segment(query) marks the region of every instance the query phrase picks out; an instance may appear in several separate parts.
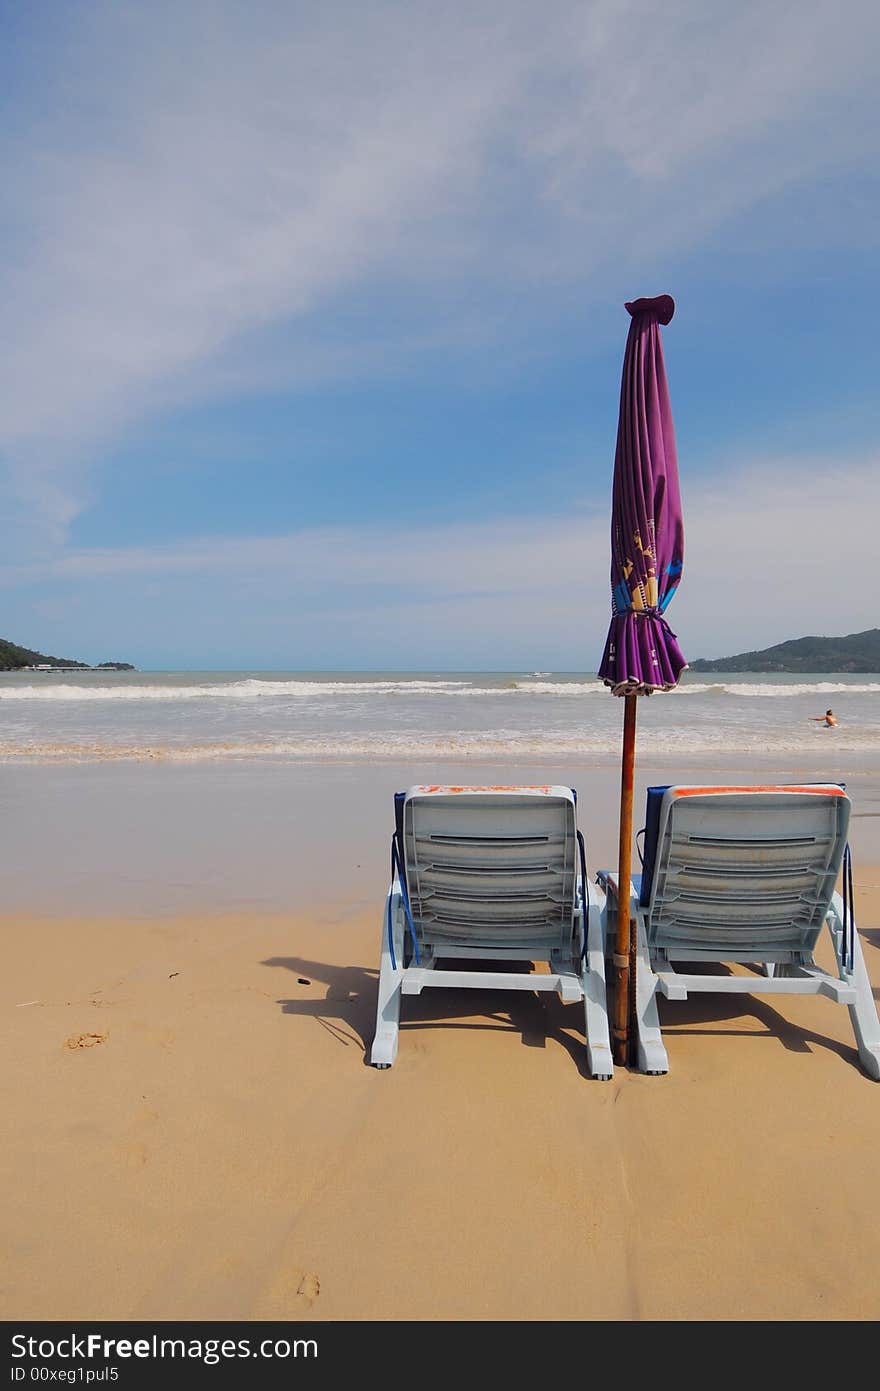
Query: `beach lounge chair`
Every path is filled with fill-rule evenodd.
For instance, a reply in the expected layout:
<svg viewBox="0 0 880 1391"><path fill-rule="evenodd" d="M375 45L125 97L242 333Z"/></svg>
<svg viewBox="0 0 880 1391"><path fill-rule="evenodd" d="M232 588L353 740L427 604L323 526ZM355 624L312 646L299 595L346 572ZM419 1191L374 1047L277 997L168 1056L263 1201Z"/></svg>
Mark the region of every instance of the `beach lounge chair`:
<svg viewBox="0 0 880 1391"><path fill-rule="evenodd" d="M631 914L636 920L636 1038L638 1067L647 1073L666 1073L669 1063L659 1027L657 996L683 1001L692 992L746 993L751 995L818 994L848 1007L862 1066L869 1076L880 1081L880 1024L852 910L851 872L846 847L851 802L840 784L810 784L755 787L676 786L649 788L642 873L631 885ZM740 963L763 968L763 975L700 973L701 963ZM814 948L827 926L837 974L825 970L814 960ZM614 875L604 871L598 879L606 888L609 916L616 915L617 885ZM844 897L834 891L840 868L844 869ZM676 962L690 963L687 971L676 971Z"/></svg>
<svg viewBox="0 0 880 1391"><path fill-rule="evenodd" d="M568 787L475 787L417 786L395 796L395 831L392 841L392 880L384 910L376 1033L369 1061L378 1068L389 1068L397 1055L401 996L419 994L425 987L553 991L565 1002L585 1002L587 1066L593 1078L609 1079L612 1065L606 1005L601 906L597 892L588 885L583 839L576 827L576 794ZM524 963L547 963L547 972L515 970ZM499 969L467 969L490 962Z"/></svg>

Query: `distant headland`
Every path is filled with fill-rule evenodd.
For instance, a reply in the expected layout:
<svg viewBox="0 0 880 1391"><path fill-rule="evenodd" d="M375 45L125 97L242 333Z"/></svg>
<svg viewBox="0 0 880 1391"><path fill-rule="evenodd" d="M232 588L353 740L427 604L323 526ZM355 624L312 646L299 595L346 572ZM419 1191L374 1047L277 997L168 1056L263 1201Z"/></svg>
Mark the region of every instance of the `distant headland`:
<svg viewBox="0 0 880 1391"><path fill-rule="evenodd" d="M690 670L704 672L849 673L880 673L880 628L839 637L809 636L784 642L759 651L752 651L716 659L699 659L690 663Z"/></svg>
<svg viewBox="0 0 880 1391"><path fill-rule="evenodd" d="M4 639L0 639L0 671L33 670L49 672L61 670L80 671L133 671L137 669L130 663L111 661L101 663L95 666L73 659L60 658L24 648Z"/></svg>

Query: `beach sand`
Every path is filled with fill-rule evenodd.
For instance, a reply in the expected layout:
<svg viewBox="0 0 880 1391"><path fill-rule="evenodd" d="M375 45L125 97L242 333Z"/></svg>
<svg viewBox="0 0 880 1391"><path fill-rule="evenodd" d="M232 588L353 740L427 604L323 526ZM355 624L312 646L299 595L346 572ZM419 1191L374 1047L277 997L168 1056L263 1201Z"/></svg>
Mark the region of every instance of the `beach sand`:
<svg viewBox="0 0 880 1391"><path fill-rule="evenodd" d="M671 1072L658 1079L619 1069L606 1085L585 1077L581 1010L550 997L443 991L405 1000L398 1063L381 1073L364 1062L373 1031L381 906L369 892L300 905L295 912L242 911L132 917L7 914L2 920L6 962L2 986L3 1112L10 1133L0 1159L7 1208L0 1312L8 1319L664 1319L874 1319L880 1316L880 1224L875 1187L880 1137L880 1088L860 1071L846 1010L819 998L701 997L663 1009ZM869 973L880 984L880 870L861 865L856 898Z"/></svg>

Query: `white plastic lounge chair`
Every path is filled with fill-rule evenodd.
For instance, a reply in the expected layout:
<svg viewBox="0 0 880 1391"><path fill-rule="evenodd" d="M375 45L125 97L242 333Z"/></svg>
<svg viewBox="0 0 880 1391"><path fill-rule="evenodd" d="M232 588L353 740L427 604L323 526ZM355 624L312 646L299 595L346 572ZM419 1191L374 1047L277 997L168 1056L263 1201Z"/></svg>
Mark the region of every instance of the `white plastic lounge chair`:
<svg viewBox="0 0 880 1391"><path fill-rule="evenodd" d="M817 994L848 1007L862 1066L869 1076L880 1081L880 1025L852 911L851 875L846 847L851 802L840 784L812 784L753 787L675 786L649 789L642 875L631 884L631 912L637 923L636 1018L638 1067L655 1075L669 1070L659 1025L657 995L681 1001L692 992L768 994ZM762 975L678 973L675 961L762 965ZM822 970L812 955L823 928L828 927L838 974ZM609 915L616 913L617 885L613 874L603 871L598 880L606 887ZM840 867L844 866L844 898L834 891Z"/></svg>
<svg viewBox="0 0 880 1391"><path fill-rule="evenodd" d="M592 1077L606 1079L612 1075L599 895L588 887L583 840L576 828L576 795L569 787L478 787L417 786L395 796L397 830L392 841L392 880L384 912L376 1032L370 1060L377 1068L389 1068L397 1055L401 997L432 987L554 991L565 1002L585 1001L587 1064ZM501 964L527 961L548 963L549 973L467 970L467 963L488 960ZM463 969L444 969L449 961L462 963Z"/></svg>

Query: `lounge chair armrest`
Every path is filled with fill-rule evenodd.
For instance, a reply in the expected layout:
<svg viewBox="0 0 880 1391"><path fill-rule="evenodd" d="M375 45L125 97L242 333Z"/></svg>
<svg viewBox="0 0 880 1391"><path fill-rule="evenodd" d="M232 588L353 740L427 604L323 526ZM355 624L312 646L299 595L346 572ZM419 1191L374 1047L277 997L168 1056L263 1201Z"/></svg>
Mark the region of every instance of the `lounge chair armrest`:
<svg viewBox="0 0 880 1391"><path fill-rule="evenodd" d="M599 870L596 876L597 882L604 891L611 902L615 907L619 897L618 876L616 871L608 870ZM635 875L631 877L630 888L630 912L633 917L639 908L639 898L641 890L641 875Z"/></svg>

